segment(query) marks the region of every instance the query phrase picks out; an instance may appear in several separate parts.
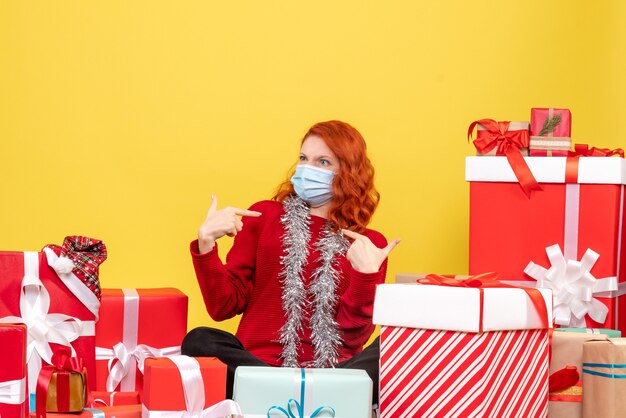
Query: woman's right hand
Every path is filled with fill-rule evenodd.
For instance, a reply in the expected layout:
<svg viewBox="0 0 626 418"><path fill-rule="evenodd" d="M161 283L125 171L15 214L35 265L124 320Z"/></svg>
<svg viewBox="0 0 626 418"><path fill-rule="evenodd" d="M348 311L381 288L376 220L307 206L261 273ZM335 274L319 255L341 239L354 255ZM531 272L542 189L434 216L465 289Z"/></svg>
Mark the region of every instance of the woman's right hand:
<svg viewBox="0 0 626 418"><path fill-rule="evenodd" d="M198 242L200 255L206 253L212 250L215 245L215 241L225 235L233 237L237 235L238 232L242 230L243 224L239 216L250 216L257 217L262 214L259 212L231 207L227 207L217 211L217 199L213 194L212 199L212 203L209 209L205 220L198 230Z"/></svg>

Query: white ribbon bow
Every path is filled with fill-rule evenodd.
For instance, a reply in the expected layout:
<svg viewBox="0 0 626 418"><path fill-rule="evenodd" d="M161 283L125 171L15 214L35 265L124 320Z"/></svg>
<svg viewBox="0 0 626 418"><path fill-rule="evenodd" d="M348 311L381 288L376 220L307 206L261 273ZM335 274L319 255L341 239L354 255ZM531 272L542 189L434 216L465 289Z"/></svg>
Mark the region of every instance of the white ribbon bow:
<svg viewBox="0 0 626 418"><path fill-rule="evenodd" d="M26 378L21 378L23 379L1 382L0 383L0 404L10 404L17 405L21 404L25 401L26 397Z"/></svg>
<svg viewBox="0 0 626 418"><path fill-rule="evenodd" d="M144 363L147 358L164 357L181 354L181 350L180 346L173 346L160 349L141 344L129 350L121 341L113 346L113 350L101 347L96 347L96 360L108 360L108 367L109 375L106 382L106 391L113 392L122 381L128 376L132 382L129 382L129 387L134 388L134 384L135 374L133 372L136 366L143 375Z"/></svg>
<svg viewBox="0 0 626 418"><path fill-rule="evenodd" d="M39 278L39 255L35 252L24 252L24 259L25 275L22 282L20 301L20 313L21 317L11 316L0 318L0 323L22 323L26 325L28 330L27 356L28 370L28 386L31 393L35 392L38 375L43 361L50 364L52 355L51 343L67 346L71 349L72 356L76 355L71 343L82 335L94 335L94 321L83 321L65 314L49 313L50 303L50 295Z"/></svg>
<svg viewBox="0 0 626 418"><path fill-rule="evenodd" d="M523 272L537 281L537 287L552 289L554 298L554 322L559 325L574 327L585 327L585 315L589 315L596 323L604 323L609 309L601 302L593 297L597 293L616 291L618 286L616 277L611 277L596 279L590 272L599 257L598 253L590 249L587 250L580 261L565 258L559 245L555 244L545 249L552 266L548 269L531 262L527 265Z"/></svg>
<svg viewBox="0 0 626 418"><path fill-rule="evenodd" d="M196 359L186 356L181 355L168 357L177 367L181 376L186 407L186 411L150 411L144 405L142 409L142 418L220 418L242 416L241 410L238 404L231 400L225 400L205 409L204 383L202 377L199 364Z"/></svg>

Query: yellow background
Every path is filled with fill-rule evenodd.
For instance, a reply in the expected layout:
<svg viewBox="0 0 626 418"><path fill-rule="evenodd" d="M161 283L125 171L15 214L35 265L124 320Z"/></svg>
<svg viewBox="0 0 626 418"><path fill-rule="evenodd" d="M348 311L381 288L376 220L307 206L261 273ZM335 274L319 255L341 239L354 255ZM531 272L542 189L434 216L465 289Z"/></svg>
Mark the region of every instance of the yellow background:
<svg viewBox="0 0 626 418"><path fill-rule="evenodd" d="M382 200L371 227L403 241L391 255L388 281L399 272L467 272L468 234L468 187L464 180L464 157L475 151L466 141L467 126L475 119L529 120L531 107L569 107L573 113L573 141L611 148L625 146L623 138L626 61L626 4L622 1L543 0L523 1L243 1L39 1L5 0L0 3L0 176L1 182L0 250L37 250L47 243L61 243L66 234L83 234L105 240L110 256L100 270L103 287L178 287L190 296L189 327L212 323L204 309L187 249L215 193L221 205L246 206L270 196L297 158L299 140L308 127L319 120L340 119L354 124L366 138ZM230 238L220 240L222 255L231 246ZM218 326L234 331L237 323L233 319Z"/></svg>

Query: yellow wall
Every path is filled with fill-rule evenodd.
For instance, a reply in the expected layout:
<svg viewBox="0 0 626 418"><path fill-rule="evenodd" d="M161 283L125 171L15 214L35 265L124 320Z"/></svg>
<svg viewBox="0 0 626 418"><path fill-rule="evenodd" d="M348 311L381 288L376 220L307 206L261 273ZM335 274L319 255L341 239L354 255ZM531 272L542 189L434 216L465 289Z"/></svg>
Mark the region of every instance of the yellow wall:
<svg viewBox="0 0 626 418"><path fill-rule="evenodd" d="M47 243L60 243L66 234L85 234L105 240L111 255L100 271L104 287L178 287L190 296L190 327L210 323L197 288L188 249L209 206L211 192L217 195L221 205L247 206L270 195L297 157L299 138L313 122L336 118L352 123L365 135L377 173L377 184L383 198L371 227L404 240L392 255L388 280L398 272L467 272L468 188L464 180L464 157L474 152L466 140L467 125L475 119L528 120L532 106L569 107L573 113L573 139L605 147L626 146L622 136L626 94L625 3L619 0L590 2L578 0L488 1L267 1L229 2L205 1L39 1L7 0L0 2L0 176L1 180L0 248L6 250L35 250ZM222 239L222 254L230 247L230 238ZM234 331L235 321L220 325Z"/></svg>

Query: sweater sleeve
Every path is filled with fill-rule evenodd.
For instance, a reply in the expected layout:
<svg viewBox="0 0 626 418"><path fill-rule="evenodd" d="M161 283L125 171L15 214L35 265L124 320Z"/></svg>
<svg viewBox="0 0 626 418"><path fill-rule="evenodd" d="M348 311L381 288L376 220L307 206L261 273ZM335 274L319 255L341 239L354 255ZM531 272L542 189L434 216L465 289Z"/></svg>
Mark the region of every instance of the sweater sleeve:
<svg viewBox="0 0 626 418"><path fill-rule="evenodd" d="M207 311L213 320L220 321L231 318L243 312L247 305L253 287L256 259L256 250L261 228L264 221L263 214L259 217L242 217L243 229L236 235L233 245L226 258L225 265L218 256L217 245L210 251L204 254L199 254L198 241L194 240L190 245L190 250L196 275ZM250 210L263 212L262 201L251 206Z"/></svg>
<svg viewBox="0 0 626 418"><path fill-rule="evenodd" d="M346 292L341 296L338 307L337 317L337 321L340 325L343 341L345 345L354 349L360 350L370 337L375 327L372 322L374 298L376 286L385 282L387 263L387 259L382 263L378 272L372 273L362 273L355 270L350 266L350 281ZM387 244L385 237L376 231L368 230L366 234L373 244L380 248L384 248Z"/></svg>

